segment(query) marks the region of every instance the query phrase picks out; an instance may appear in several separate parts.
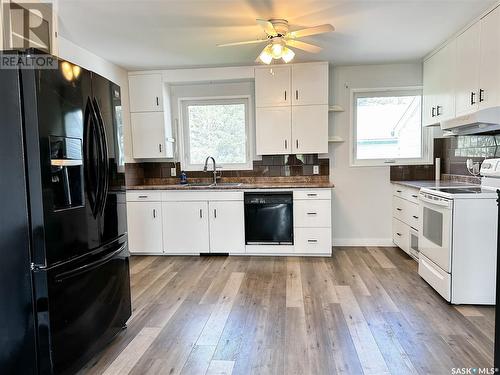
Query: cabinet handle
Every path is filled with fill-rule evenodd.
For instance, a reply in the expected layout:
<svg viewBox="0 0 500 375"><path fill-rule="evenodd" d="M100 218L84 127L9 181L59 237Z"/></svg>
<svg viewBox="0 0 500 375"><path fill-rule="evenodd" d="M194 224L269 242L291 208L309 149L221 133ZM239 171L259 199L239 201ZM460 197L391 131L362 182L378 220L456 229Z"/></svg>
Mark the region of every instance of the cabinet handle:
<svg viewBox="0 0 500 375"><path fill-rule="evenodd" d="M483 102L484 100L484 95L483 97L484 91L485 90L481 89L479 91L479 102Z"/></svg>
<svg viewBox="0 0 500 375"><path fill-rule="evenodd" d="M139 195L138 198L143 198L141 199L148 198L148 196L146 195Z"/></svg>
<svg viewBox="0 0 500 375"><path fill-rule="evenodd" d="M299 97L298 94L298 90L296 90L296 99L297 101Z"/></svg>
<svg viewBox="0 0 500 375"><path fill-rule="evenodd" d="M436 116L435 113L435 107L432 107L431 113L431 117L435 117Z"/></svg>
<svg viewBox="0 0 500 375"><path fill-rule="evenodd" d="M402 190L396 190L397 193L402 193Z"/></svg>
<svg viewBox="0 0 500 375"><path fill-rule="evenodd" d="M420 217L413 215L414 220L415 219L418 219Z"/></svg>
<svg viewBox="0 0 500 375"><path fill-rule="evenodd" d="M414 195L410 195L414 198L418 198L418 195L412 194Z"/></svg>
<svg viewBox="0 0 500 375"><path fill-rule="evenodd" d="M287 93L285 89L284 94L284 99L286 102L287 98Z"/></svg>
<svg viewBox="0 0 500 375"><path fill-rule="evenodd" d="M310 239L309 238L308 243L316 243L319 241L314 239Z"/></svg>
<svg viewBox="0 0 500 375"><path fill-rule="evenodd" d="M159 97L156 97L156 105L159 106Z"/></svg>
<svg viewBox="0 0 500 375"><path fill-rule="evenodd" d="M162 150L162 146L163 145L159 144L159 151L161 154Z"/></svg>
<svg viewBox="0 0 500 375"><path fill-rule="evenodd" d="M397 211L402 211L402 209L400 208L396 208Z"/></svg>
<svg viewBox="0 0 500 375"><path fill-rule="evenodd" d="M471 105L475 105L476 103L474 99L475 99L476 94L475 92L471 92L470 101Z"/></svg>
<svg viewBox="0 0 500 375"><path fill-rule="evenodd" d="M285 138L284 143L284 148L287 149L287 141Z"/></svg>
<svg viewBox="0 0 500 375"><path fill-rule="evenodd" d="M214 209L214 218L217 218L217 211L218 210Z"/></svg>
<svg viewBox="0 0 500 375"><path fill-rule="evenodd" d="M441 108L443 107L438 105L436 108L436 116L440 116L441 115L440 111L440 107Z"/></svg>
<svg viewBox="0 0 500 375"><path fill-rule="evenodd" d="M396 233L397 235L401 237L403 235L401 233L397 232Z"/></svg>
<svg viewBox="0 0 500 375"><path fill-rule="evenodd" d="M296 147L298 150L299 146L299 141L297 138L296 143Z"/></svg>
<svg viewBox="0 0 500 375"><path fill-rule="evenodd" d="M315 212L308 212L307 215L317 215L317 213Z"/></svg>
<svg viewBox="0 0 500 375"><path fill-rule="evenodd" d="M314 197L318 195L315 193L308 193L307 196L312 197Z"/></svg>
<svg viewBox="0 0 500 375"><path fill-rule="evenodd" d="M153 209L153 218L156 218L156 209Z"/></svg>
<svg viewBox="0 0 500 375"><path fill-rule="evenodd" d="M199 212L200 218L203 218L202 211L202 209L200 209Z"/></svg>

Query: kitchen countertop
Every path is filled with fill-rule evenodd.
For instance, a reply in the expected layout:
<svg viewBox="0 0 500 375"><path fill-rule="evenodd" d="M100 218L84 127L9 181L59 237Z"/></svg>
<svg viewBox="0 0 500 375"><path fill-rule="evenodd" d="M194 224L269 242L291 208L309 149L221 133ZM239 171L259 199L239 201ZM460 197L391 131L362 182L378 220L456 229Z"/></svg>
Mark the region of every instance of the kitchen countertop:
<svg viewBox="0 0 500 375"><path fill-rule="evenodd" d="M413 188L418 188L416 189L424 188L445 187L466 186L480 186L477 184L472 184L461 182L452 181L446 180L437 181L433 180L414 180L412 181L391 181L391 183Z"/></svg>
<svg viewBox="0 0 500 375"><path fill-rule="evenodd" d="M222 184L213 187L205 185L182 185L178 184L162 185L143 185L127 186L127 190L234 190L257 189L285 189L314 188L333 188L334 184L327 182L309 182L297 183L299 182L291 183L275 183L271 182L267 183L264 182L260 183L243 183L240 185L230 184L226 185Z"/></svg>

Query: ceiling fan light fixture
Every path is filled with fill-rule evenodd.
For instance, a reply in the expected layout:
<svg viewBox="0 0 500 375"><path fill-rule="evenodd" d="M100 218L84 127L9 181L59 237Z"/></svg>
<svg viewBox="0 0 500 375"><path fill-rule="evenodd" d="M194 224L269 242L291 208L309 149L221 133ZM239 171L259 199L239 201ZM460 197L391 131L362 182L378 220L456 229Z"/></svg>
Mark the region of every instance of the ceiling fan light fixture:
<svg viewBox="0 0 500 375"><path fill-rule="evenodd" d="M271 47L271 52L272 56L274 59L278 59L282 57L283 52L284 48L283 44L280 42L278 43L273 43Z"/></svg>
<svg viewBox="0 0 500 375"><path fill-rule="evenodd" d="M291 49L285 46L283 49L282 58L285 63L287 63L291 61L294 58L295 54Z"/></svg>
<svg viewBox="0 0 500 375"><path fill-rule="evenodd" d="M271 62L273 58L273 56L271 53L271 45L269 45L264 48L259 56L259 59L265 64L269 65Z"/></svg>

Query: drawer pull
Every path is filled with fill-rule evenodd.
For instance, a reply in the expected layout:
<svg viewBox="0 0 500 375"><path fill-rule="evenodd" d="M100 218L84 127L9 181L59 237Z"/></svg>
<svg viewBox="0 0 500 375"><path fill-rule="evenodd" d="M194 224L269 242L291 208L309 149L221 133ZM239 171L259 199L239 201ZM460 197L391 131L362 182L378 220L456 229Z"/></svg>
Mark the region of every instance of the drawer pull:
<svg viewBox="0 0 500 375"><path fill-rule="evenodd" d="M148 198L148 196L146 195L139 195L138 198Z"/></svg>
<svg viewBox="0 0 500 375"><path fill-rule="evenodd" d="M397 193L402 193L402 190L396 190Z"/></svg>
<svg viewBox="0 0 500 375"><path fill-rule="evenodd" d="M315 212L308 212L307 215L317 215L317 213Z"/></svg>
<svg viewBox="0 0 500 375"><path fill-rule="evenodd" d="M412 194L411 196L414 198L418 198L418 195Z"/></svg>
<svg viewBox="0 0 500 375"><path fill-rule="evenodd" d="M317 193L308 193L307 196L312 197L318 196L317 195Z"/></svg>
<svg viewBox="0 0 500 375"><path fill-rule="evenodd" d="M310 239L309 238L308 243L317 243L318 241L319 240Z"/></svg>
<svg viewBox="0 0 500 375"><path fill-rule="evenodd" d="M414 219L419 219L419 217L414 215L413 216Z"/></svg>
<svg viewBox="0 0 500 375"><path fill-rule="evenodd" d="M403 235L401 233L397 232L396 233L397 235L401 237Z"/></svg>
<svg viewBox="0 0 500 375"><path fill-rule="evenodd" d="M400 208L396 208L397 211L402 211L402 209Z"/></svg>

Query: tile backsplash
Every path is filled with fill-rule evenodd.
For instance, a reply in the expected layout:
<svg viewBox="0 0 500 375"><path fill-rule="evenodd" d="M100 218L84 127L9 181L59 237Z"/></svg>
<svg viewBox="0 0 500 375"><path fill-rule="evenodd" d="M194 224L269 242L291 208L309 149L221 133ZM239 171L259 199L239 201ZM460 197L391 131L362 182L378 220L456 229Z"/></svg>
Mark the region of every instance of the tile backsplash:
<svg viewBox="0 0 500 375"><path fill-rule="evenodd" d="M453 177L460 179L460 177L468 178L472 177L466 167L466 160L471 159L475 162L482 162L485 158L500 157L500 134L494 134L492 135L472 135L443 138L434 139L434 158L441 157L441 174L449 178ZM416 165L414 166L391 166L391 180L430 180L435 178L435 169L434 165Z"/></svg>
<svg viewBox="0 0 500 375"><path fill-rule="evenodd" d="M222 170L222 179L262 179L269 178L278 179L282 181L291 180L297 180L301 178L306 178L314 180L328 180L329 172L329 158L319 158L317 154L307 154L302 155L271 155L263 156L261 160L253 161L253 170L240 170L228 171ZM126 186L165 184L177 183L181 171L179 162L145 162L141 163L126 163ZM187 171L188 179L200 179L211 178L210 173L199 171ZM176 168L176 177L170 177L171 168ZM315 175L313 169L315 165L319 166L319 174Z"/></svg>

